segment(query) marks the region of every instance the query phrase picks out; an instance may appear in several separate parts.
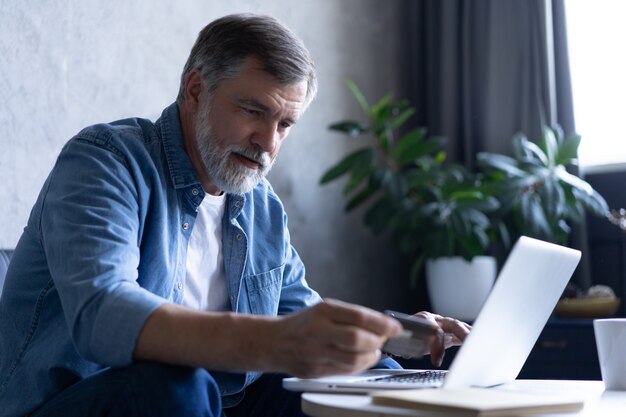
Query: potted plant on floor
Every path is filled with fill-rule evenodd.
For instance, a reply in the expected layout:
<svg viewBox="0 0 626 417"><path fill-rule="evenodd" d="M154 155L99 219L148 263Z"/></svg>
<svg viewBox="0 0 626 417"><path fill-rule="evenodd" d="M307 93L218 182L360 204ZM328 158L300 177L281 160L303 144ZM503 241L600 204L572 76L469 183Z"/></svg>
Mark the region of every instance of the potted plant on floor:
<svg viewBox="0 0 626 417"><path fill-rule="evenodd" d="M497 235L506 239L507 231L498 218L491 215L498 212L500 203L491 192L496 188L484 182L483 178L467 171L462 166L446 163L445 138L427 136L424 127L403 131L405 124L416 111L405 101L395 101L390 94L370 106L356 85L349 81L348 86L364 113L365 121L346 120L331 124L328 129L362 140L362 146L342 159L325 173L320 181L323 185L342 177L349 177L342 192L347 197L346 212L367 203L363 222L376 233L387 232L399 249L412 260L411 279L413 284L426 265L429 295L434 310L443 314L471 320L476 316L490 289L496 274L496 263L494 257L488 257L490 246ZM445 278L432 276L436 271L453 269L450 284ZM457 272L457 267L466 267L477 272L477 282L472 282L468 272ZM450 297L451 294L462 294L462 297ZM461 284L467 284L465 289L460 288Z"/></svg>

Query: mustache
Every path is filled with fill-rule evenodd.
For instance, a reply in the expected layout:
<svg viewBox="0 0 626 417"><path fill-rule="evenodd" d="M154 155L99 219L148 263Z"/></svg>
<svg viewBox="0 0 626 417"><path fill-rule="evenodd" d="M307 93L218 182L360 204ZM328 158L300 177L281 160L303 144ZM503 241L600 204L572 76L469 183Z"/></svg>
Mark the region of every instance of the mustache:
<svg viewBox="0 0 626 417"><path fill-rule="evenodd" d="M239 154L258 163L263 170L271 164L271 158L269 153L262 151L253 149L246 147L234 146L230 146L228 150L230 152Z"/></svg>

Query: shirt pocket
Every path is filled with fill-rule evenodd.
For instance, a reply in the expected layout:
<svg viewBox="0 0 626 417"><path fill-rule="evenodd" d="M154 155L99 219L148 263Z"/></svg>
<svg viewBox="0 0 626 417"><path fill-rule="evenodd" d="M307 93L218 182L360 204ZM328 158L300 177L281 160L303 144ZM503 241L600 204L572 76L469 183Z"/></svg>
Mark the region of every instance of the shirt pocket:
<svg viewBox="0 0 626 417"><path fill-rule="evenodd" d="M245 277L245 284L249 300L250 309L251 313L259 315L277 315L281 292L282 284L282 280L284 265L266 272Z"/></svg>

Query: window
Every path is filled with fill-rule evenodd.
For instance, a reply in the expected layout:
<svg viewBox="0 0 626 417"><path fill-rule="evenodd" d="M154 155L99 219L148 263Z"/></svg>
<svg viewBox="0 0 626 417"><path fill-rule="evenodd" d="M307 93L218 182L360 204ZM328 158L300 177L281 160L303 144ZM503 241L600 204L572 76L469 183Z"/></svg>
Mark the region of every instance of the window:
<svg viewBox="0 0 626 417"><path fill-rule="evenodd" d="M582 137L579 153L579 163L587 172L609 170L614 165L626 170L626 23L626 0L566 0L566 13L575 120L577 133Z"/></svg>

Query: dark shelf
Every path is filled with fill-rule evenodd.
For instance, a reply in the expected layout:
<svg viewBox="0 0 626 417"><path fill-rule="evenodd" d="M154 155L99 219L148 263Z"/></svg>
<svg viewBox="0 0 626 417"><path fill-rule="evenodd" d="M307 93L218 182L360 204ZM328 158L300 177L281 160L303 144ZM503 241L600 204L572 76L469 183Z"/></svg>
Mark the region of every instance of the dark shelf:
<svg viewBox="0 0 626 417"><path fill-rule="evenodd" d="M601 377L593 327L593 321L589 319L551 319L545 327L520 373L519 378L536 379L564 379L587 380L600 380Z"/></svg>

